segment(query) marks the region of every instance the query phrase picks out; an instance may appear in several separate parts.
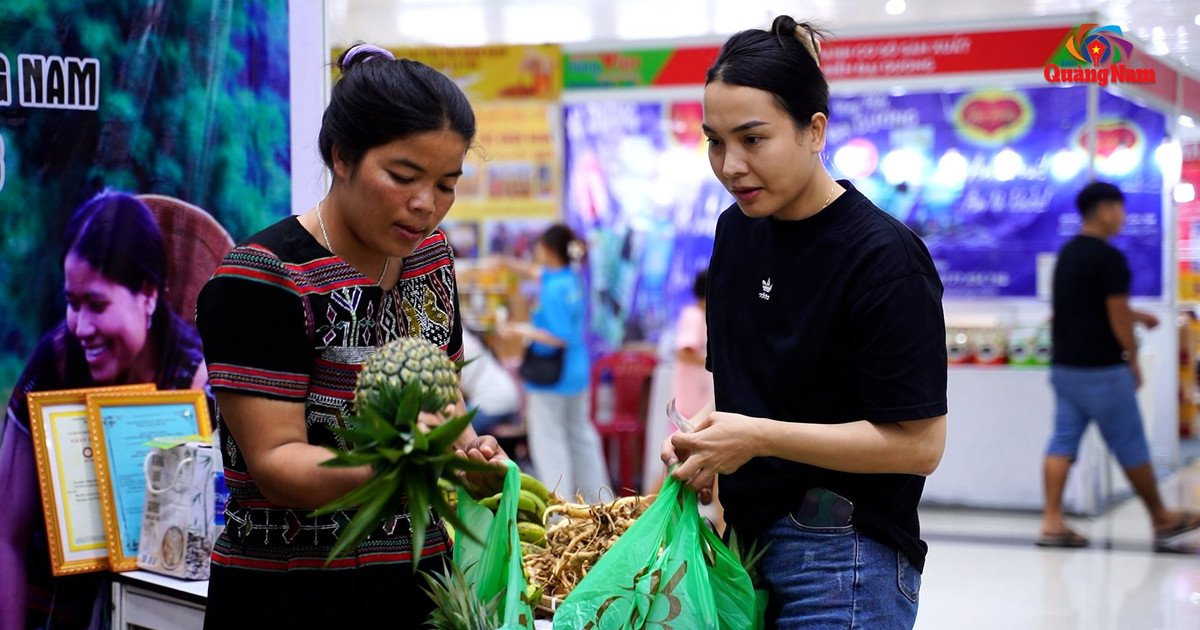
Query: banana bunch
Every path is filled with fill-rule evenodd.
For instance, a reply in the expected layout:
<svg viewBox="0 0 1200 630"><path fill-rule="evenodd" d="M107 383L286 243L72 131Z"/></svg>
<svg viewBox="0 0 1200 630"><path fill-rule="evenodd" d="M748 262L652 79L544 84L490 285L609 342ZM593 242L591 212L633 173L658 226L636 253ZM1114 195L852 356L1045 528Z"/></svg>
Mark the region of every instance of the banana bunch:
<svg viewBox="0 0 1200 630"><path fill-rule="evenodd" d="M522 543L535 545L541 547L545 545L545 535L544 518L547 507L551 500L550 492L543 483L527 473L521 473L521 488L518 503L518 534ZM503 493L499 493L479 500L480 505L496 512Z"/></svg>

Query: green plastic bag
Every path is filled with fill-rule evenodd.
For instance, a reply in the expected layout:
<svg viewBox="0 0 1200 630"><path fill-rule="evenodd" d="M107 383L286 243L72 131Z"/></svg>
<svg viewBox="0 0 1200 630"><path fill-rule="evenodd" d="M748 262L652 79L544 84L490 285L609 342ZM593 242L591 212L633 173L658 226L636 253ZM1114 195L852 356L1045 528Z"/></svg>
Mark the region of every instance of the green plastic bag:
<svg viewBox="0 0 1200 630"><path fill-rule="evenodd" d="M698 513L696 494L670 476L655 502L604 555L557 609L553 626L555 630L744 630L755 626L755 595L749 576L738 561L704 523Z"/></svg>
<svg viewBox="0 0 1200 630"><path fill-rule="evenodd" d="M470 530L482 539L481 543L464 534L456 536L453 558L454 563L464 575L468 584L473 585L480 600L487 603L500 595L500 618L504 624L497 630L533 630L534 619L531 606L526 599L527 581L524 574L519 536L517 530L518 504L521 484L519 467L513 462L507 460L508 469L505 476L502 497L495 515L487 508L479 505L464 492L459 493L458 516Z"/></svg>

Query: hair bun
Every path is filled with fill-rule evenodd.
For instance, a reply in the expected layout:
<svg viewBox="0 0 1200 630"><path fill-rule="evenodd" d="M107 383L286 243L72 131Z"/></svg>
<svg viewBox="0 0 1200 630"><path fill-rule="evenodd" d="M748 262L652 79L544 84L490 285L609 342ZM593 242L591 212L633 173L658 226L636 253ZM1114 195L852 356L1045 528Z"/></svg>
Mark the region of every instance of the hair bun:
<svg viewBox="0 0 1200 630"><path fill-rule="evenodd" d="M777 36L788 36L795 37L798 24L791 16L785 15L781 15L776 17L771 26L770 33Z"/></svg>
<svg viewBox="0 0 1200 630"><path fill-rule="evenodd" d="M353 46L343 53L338 62L339 69L344 73L352 67L372 60L378 58L383 58L389 60L395 60L394 56L390 51L374 45L365 43L360 43Z"/></svg>
<svg viewBox="0 0 1200 630"><path fill-rule="evenodd" d="M820 61L821 40L825 39L826 33L816 28L807 22L797 23L791 16L781 15L774 20L770 32L782 41L786 37L795 38L807 51L819 67Z"/></svg>

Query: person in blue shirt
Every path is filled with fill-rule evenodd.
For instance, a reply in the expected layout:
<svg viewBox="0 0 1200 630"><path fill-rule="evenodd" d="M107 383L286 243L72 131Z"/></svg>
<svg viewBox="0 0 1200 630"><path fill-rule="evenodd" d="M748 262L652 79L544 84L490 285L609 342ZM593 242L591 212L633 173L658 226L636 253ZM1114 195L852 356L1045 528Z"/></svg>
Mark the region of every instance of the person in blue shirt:
<svg viewBox="0 0 1200 630"><path fill-rule="evenodd" d="M578 494L591 503L598 500L598 489L610 483L599 437L588 416L587 400L590 375L590 362L585 341L586 312L582 279L573 266L583 259L585 247L568 226L558 224L550 227L540 236L534 248L534 266L513 264L514 269L540 279L539 304L533 313L530 324L509 323L502 328L505 334L516 335L531 344L532 353L548 355L561 348L564 352L561 376L553 383L541 384L523 380L526 396L526 419L530 456L538 476L560 495L573 498Z"/></svg>

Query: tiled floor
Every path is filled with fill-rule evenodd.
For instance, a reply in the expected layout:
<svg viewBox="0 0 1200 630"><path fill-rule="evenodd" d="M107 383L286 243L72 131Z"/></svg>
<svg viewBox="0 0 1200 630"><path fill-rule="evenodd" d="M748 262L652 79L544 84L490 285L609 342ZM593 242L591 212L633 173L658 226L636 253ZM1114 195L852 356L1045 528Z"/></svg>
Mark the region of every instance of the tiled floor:
<svg viewBox="0 0 1200 630"><path fill-rule="evenodd" d="M924 578L917 629L927 630L1200 630L1200 532L1172 540L1179 553L1155 552L1148 519L1139 502L1130 499L1096 518L1072 519L1072 526L1092 539L1090 548L1073 550L1041 549L1034 546L1040 523L1040 514L922 508L923 537L931 544ZM1200 466L1194 465L1165 479L1160 488L1169 503L1200 511Z"/></svg>

